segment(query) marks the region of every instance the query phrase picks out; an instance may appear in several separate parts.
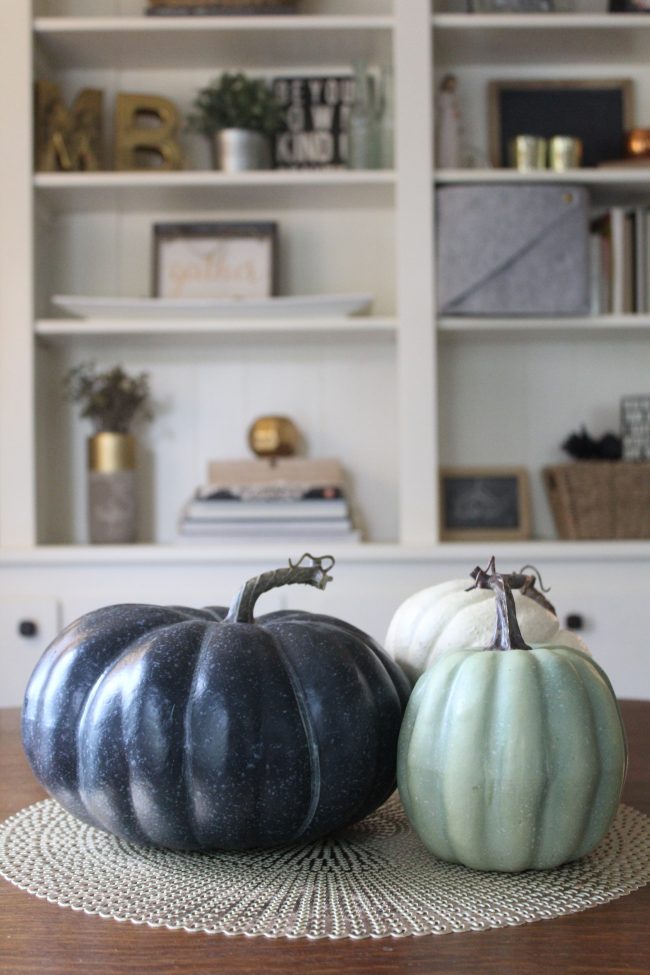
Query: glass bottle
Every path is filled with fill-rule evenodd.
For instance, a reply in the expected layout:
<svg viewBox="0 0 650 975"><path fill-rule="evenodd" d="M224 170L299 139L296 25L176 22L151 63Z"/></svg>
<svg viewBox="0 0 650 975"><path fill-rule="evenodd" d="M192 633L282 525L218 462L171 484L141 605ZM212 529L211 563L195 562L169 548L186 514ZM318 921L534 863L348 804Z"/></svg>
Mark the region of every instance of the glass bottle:
<svg viewBox="0 0 650 975"><path fill-rule="evenodd" d="M348 144L348 166L352 169L376 169L379 164L379 146L376 102L374 88L365 62L357 62L354 67L355 87L355 95L349 117Z"/></svg>
<svg viewBox="0 0 650 975"><path fill-rule="evenodd" d="M394 82L392 66L384 66L381 72L379 114L378 122L379 128L379 165L384 169L393 169L395 156L394 145L395 130L394 121Z"/></svg>

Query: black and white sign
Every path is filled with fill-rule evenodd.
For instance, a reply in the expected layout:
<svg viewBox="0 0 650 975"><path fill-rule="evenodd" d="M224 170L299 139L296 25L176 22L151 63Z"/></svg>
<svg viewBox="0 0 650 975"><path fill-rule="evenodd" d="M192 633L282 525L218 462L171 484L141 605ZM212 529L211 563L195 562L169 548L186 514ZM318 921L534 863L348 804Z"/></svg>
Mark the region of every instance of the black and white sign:
<svg viewBox="0 0 650 975"><path fill-rule="evenodd" d="M348 127L350 111L355 97L355 79L353 75L345 76L316 76L282 77L274 79L272 86L283 107L284 113L284 127L274 138L274 167L279 168L299 168L346 167L348 158Z"/></svg>

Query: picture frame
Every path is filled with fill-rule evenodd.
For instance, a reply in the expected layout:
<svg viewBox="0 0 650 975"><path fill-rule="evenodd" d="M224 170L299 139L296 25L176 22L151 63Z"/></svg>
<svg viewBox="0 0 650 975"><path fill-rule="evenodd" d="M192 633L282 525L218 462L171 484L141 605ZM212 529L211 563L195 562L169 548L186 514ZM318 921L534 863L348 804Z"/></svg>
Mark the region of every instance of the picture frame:
<svg viewBox="0 0 650 975"><path fill-rule="evenodd" d="M603 162L624 158L624 134L633 124L633 84L630 78L597 78L559 80L492 80L488 88L489 138L489 152L492 165L498 168L508 166L508 144L516 135L532 135L549 139L557 135L570 136L581 140L583 148L582 166L594 167Z"/></svg>
<svg viewBox="0 0 650 975"><path fill-rule="evenodd" d="M277 223L270 221L212 221L208 222L179 222L154 224L152 295L158 298L192 299L199 298L232 299L255 299L271 297L277 293Z"/></svg>
<svg viewBox="0 0 650 975"><path fill-rule="evenodd" d="M490 540L521 540L530 537L530 508L528 474L524 467L442 467L439 474L440 498L440 537L441 541Z"/></svg>

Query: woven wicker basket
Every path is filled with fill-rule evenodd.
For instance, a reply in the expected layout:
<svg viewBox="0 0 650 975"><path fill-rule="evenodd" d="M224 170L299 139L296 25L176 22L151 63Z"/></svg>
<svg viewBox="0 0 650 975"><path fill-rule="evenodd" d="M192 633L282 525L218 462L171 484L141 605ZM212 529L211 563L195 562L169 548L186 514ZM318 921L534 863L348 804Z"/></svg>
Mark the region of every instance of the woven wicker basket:
<svg viewBox="0 0 650 975"><path fill-rule="evenodd" d="M650 463L630 462L582 461L563 465L551 466L543 470L544 480L559 537L563 539L616 539L650 538Z"/></svg>

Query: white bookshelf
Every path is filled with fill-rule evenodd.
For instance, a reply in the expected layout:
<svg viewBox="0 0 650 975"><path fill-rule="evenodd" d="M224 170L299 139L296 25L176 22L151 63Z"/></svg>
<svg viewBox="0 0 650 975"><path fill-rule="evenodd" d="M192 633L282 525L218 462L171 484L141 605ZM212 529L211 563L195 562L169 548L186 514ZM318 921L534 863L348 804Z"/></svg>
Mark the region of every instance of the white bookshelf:
<svg viewBox="0 0 650 975"><path fill-rule="evenodd" d="M244 569L282 562L287 553L274 546L175 545L176 514L212 457L246 456L246 426L260 413L287 412L303 431L312 455L338 455L350 473L369 541L336 550L344 580L349 565L350 593L332 597L331 610L349 600L376 637L397 598L450 572L464 571L494 552L513 568L533 560L569 589L566 611L588 604L601 566L607 564L620 582L619 605L646 583L649 542L557 542L538 471L561 458L560 441L583 422L596 432L616 426L619 395L648 390L650 315L478 319L436 315L434 260L435 190L450 184L568 182L586 185L597 204L650 201L650 167L527 174L491 168L436 170L433 152L435 85L446 70L459 76L465 134L487 160L487 84L495 78L630 77L635 86L635 123L650 126L650 17L600 14L481 15L435 12L428 0L304 0L299 14L281 17L155 18L142 16L142 0L36 0L33 20L24 0L0 8L0 106L10 132L0 162L5 201L0 231L0 579L8 592L56 593L65 619L80 602L70 594L80 585L95 604L150 587L167 592L169 578L193 590L187 601L209 600L210 576L238 582ZM392 63L395 75L395 168L387 171L281 170L228 176L211 170L206 145L183 133L189 167L179 172L32 173L32 78L58 80L67 99L87 85L103 89L107 122L118 91L146 91L169 97L186 113L195 90L220 70L239 68L265 76L348 72L359 57L376 67ZM53 293L127 297L148 294L153 222L198 219L276 219L280 228L281 294L369 292L375 296L370 314L351 318L199 320L73 319L54 310ZM84 426L61 396L60 379L70 365L90 359L150 372L158 409L155 421L143 436L140 544L107 549L85 545ZM527 542L453 545L438 541L438 465L524 465L532 484L534 538Z"/></svg>

